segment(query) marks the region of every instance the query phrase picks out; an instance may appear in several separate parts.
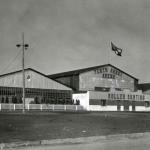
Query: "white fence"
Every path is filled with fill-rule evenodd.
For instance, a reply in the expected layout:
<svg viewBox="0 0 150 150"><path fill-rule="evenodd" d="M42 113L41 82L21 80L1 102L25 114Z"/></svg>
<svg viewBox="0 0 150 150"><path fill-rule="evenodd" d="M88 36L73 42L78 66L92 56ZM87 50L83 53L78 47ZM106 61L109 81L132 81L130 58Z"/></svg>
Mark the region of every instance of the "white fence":
<svg viewBox="0 0 150 150"><path fill-rule="evenodd" d="M58 105L42 104L27 104L26 103L25 108L27 111L32 110L36 110L47 111L45 110L49 111L47 110L56 111L80 111L84 110L82 106L78 105ZM6 110L10 111L21 110L23 109L23 104L6 104L0 103L0 111Z"/></svg>

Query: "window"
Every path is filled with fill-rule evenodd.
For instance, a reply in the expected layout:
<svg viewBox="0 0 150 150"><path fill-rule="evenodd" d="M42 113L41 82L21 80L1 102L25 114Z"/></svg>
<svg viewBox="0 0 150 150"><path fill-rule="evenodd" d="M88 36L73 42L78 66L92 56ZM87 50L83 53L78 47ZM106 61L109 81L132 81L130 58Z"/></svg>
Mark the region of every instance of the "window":
<svg viewBox="0 0 150 150"><path fill-rule="evenodd" d="M116 91L122 91L121 88L115 88Z"/></svg>
<svg viewBox="0 0 150 150"><path fill-rule="evenodd" d="M110 88L106 87L95 87L95 91L101 91L106 92L110 91Z"/></svg>
<svg viewBox="0 0 150 150"><path fill-rule="evenodd" d="M89 101L89 105L101 105L101 103L100 99L90 99Z"/></svg>

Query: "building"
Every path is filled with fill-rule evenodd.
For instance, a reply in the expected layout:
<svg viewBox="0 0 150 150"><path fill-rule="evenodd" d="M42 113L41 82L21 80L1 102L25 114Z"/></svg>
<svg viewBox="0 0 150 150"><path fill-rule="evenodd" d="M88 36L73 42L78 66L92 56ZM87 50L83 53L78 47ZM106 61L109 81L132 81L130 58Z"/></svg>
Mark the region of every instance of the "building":
<svg viewBox="0 0 150 150"><path fill-rule="evenodd" d="M150 95L150 83L140 83L142 84L138 84L138 89L142 90L144 94L146 94Z"/></svg>
<svg viewBox="0 0 150 150"><path fill-rule="evenodd" d="M47 77L47 76L31 68L27 68L29 69L25 69L25 103L33 103L37 104L40 103L59 104L68 104L72 103L72 89ZM9 74L0 75L0 103L22 103L22 70L19 70L19 71L8 73Z"/></svg>
<svg viewBox="0 0 150 150"><path fill-rule="evenodd" d="M110 64L105 64L107 65L103 65L86 68L72 71L55 74L50 75L46 75L35 70L31 68L25 69L25 103L30 103L39 104L43 103L52 104L74 104L81 105L85 110L92 111L150 111L150 84L138 84L138 79L114 66ZM0 75L0 103L22 103L22 70L17 71L9 73L8 74Z"/></svg>
<svg viewBox="0 0 150 150"><path fill-rule="evenodd" d="M93 67L76 70L67 72L50 75L48 76L52 79L70 87L76 92L83 91L90 91L88 90L95 91L110 91L110 89L114 89L117 91L121 91L125 89L127 89L131 91L137 91L138 87L138 79L128 74L116 67L110 64L106 64L106 65L97 66Z"/></svg>
<svg viewBox="0 0 150 150"><path fill-rule="evenodd" d="M56 81L61 83L72 88L74 91L73 97L74 101L78 101L85 109L93 111L146 111L150 111L149 105L149 101L150 101L149 95L144 94L141 90L138 89L138 79L134 77L114 66L110 64L106 64L106 65L97 66L66 72L50 75L48 76Z"/></svg>

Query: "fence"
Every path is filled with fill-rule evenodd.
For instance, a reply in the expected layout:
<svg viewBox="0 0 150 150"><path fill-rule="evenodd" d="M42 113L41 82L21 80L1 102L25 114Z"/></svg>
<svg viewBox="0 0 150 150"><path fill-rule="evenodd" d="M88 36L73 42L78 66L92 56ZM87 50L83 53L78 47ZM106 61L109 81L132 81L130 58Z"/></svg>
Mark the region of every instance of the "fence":
<svg viewBox="0 0 150 150"><path fill-rule="evenodd" d="M82 106L78 105L58 105L42 104L27 104L26 103L25 108L27 111L32 110L48 111L82 111L85 109ZM23 104L6 104L0 103L0 111L7 110L5 111L9 111L22 110L23 108Z"/></svg>

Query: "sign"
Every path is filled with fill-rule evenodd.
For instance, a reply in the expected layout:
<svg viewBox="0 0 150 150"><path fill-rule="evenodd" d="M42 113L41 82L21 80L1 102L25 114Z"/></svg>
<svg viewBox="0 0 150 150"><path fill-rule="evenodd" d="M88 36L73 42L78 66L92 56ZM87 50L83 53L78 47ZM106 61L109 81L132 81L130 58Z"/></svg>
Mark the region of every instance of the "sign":
<svg viewBox="0 0 150 150"><path fill-rule="evenodd" d="M108 73L108 68L106 67L102 67L104 68L99 68L93 71L95 71L95 74L106 73Z"/></svg>
<svg viewBox="0 0 150 150"><path fill-rule="evenodd" d="M111 73L115 75L122 76L122 74L119 70L112 68L110 69L110 73Z"/></svg>
<svg viewBox="0 0 150 150"><path fill-rule="evenodd" d="M115 79L116 75L118 76L122 76L122 74L119 70L112 68L109 69L108 67L102 67L104 68L99 68L94 70L95 74L102 74L102 77L105 78L111 79Z"/></svg>
<svg viewBox="0 0 150 150"><path fill-rule="evenodd" d="M111 100L132 100L139 101L137 100L142 101L146 100L145 99L145 96L141 94L127 94L121 93L123 94L119 93L108 93L108 99Z"/></svg>
<svg viewBox="0 0 150 150"><path fill-rule="evenodd" d="M102 74L103 79L104 78L111 79L115 79L115 75L111 74Z"/></svg>

